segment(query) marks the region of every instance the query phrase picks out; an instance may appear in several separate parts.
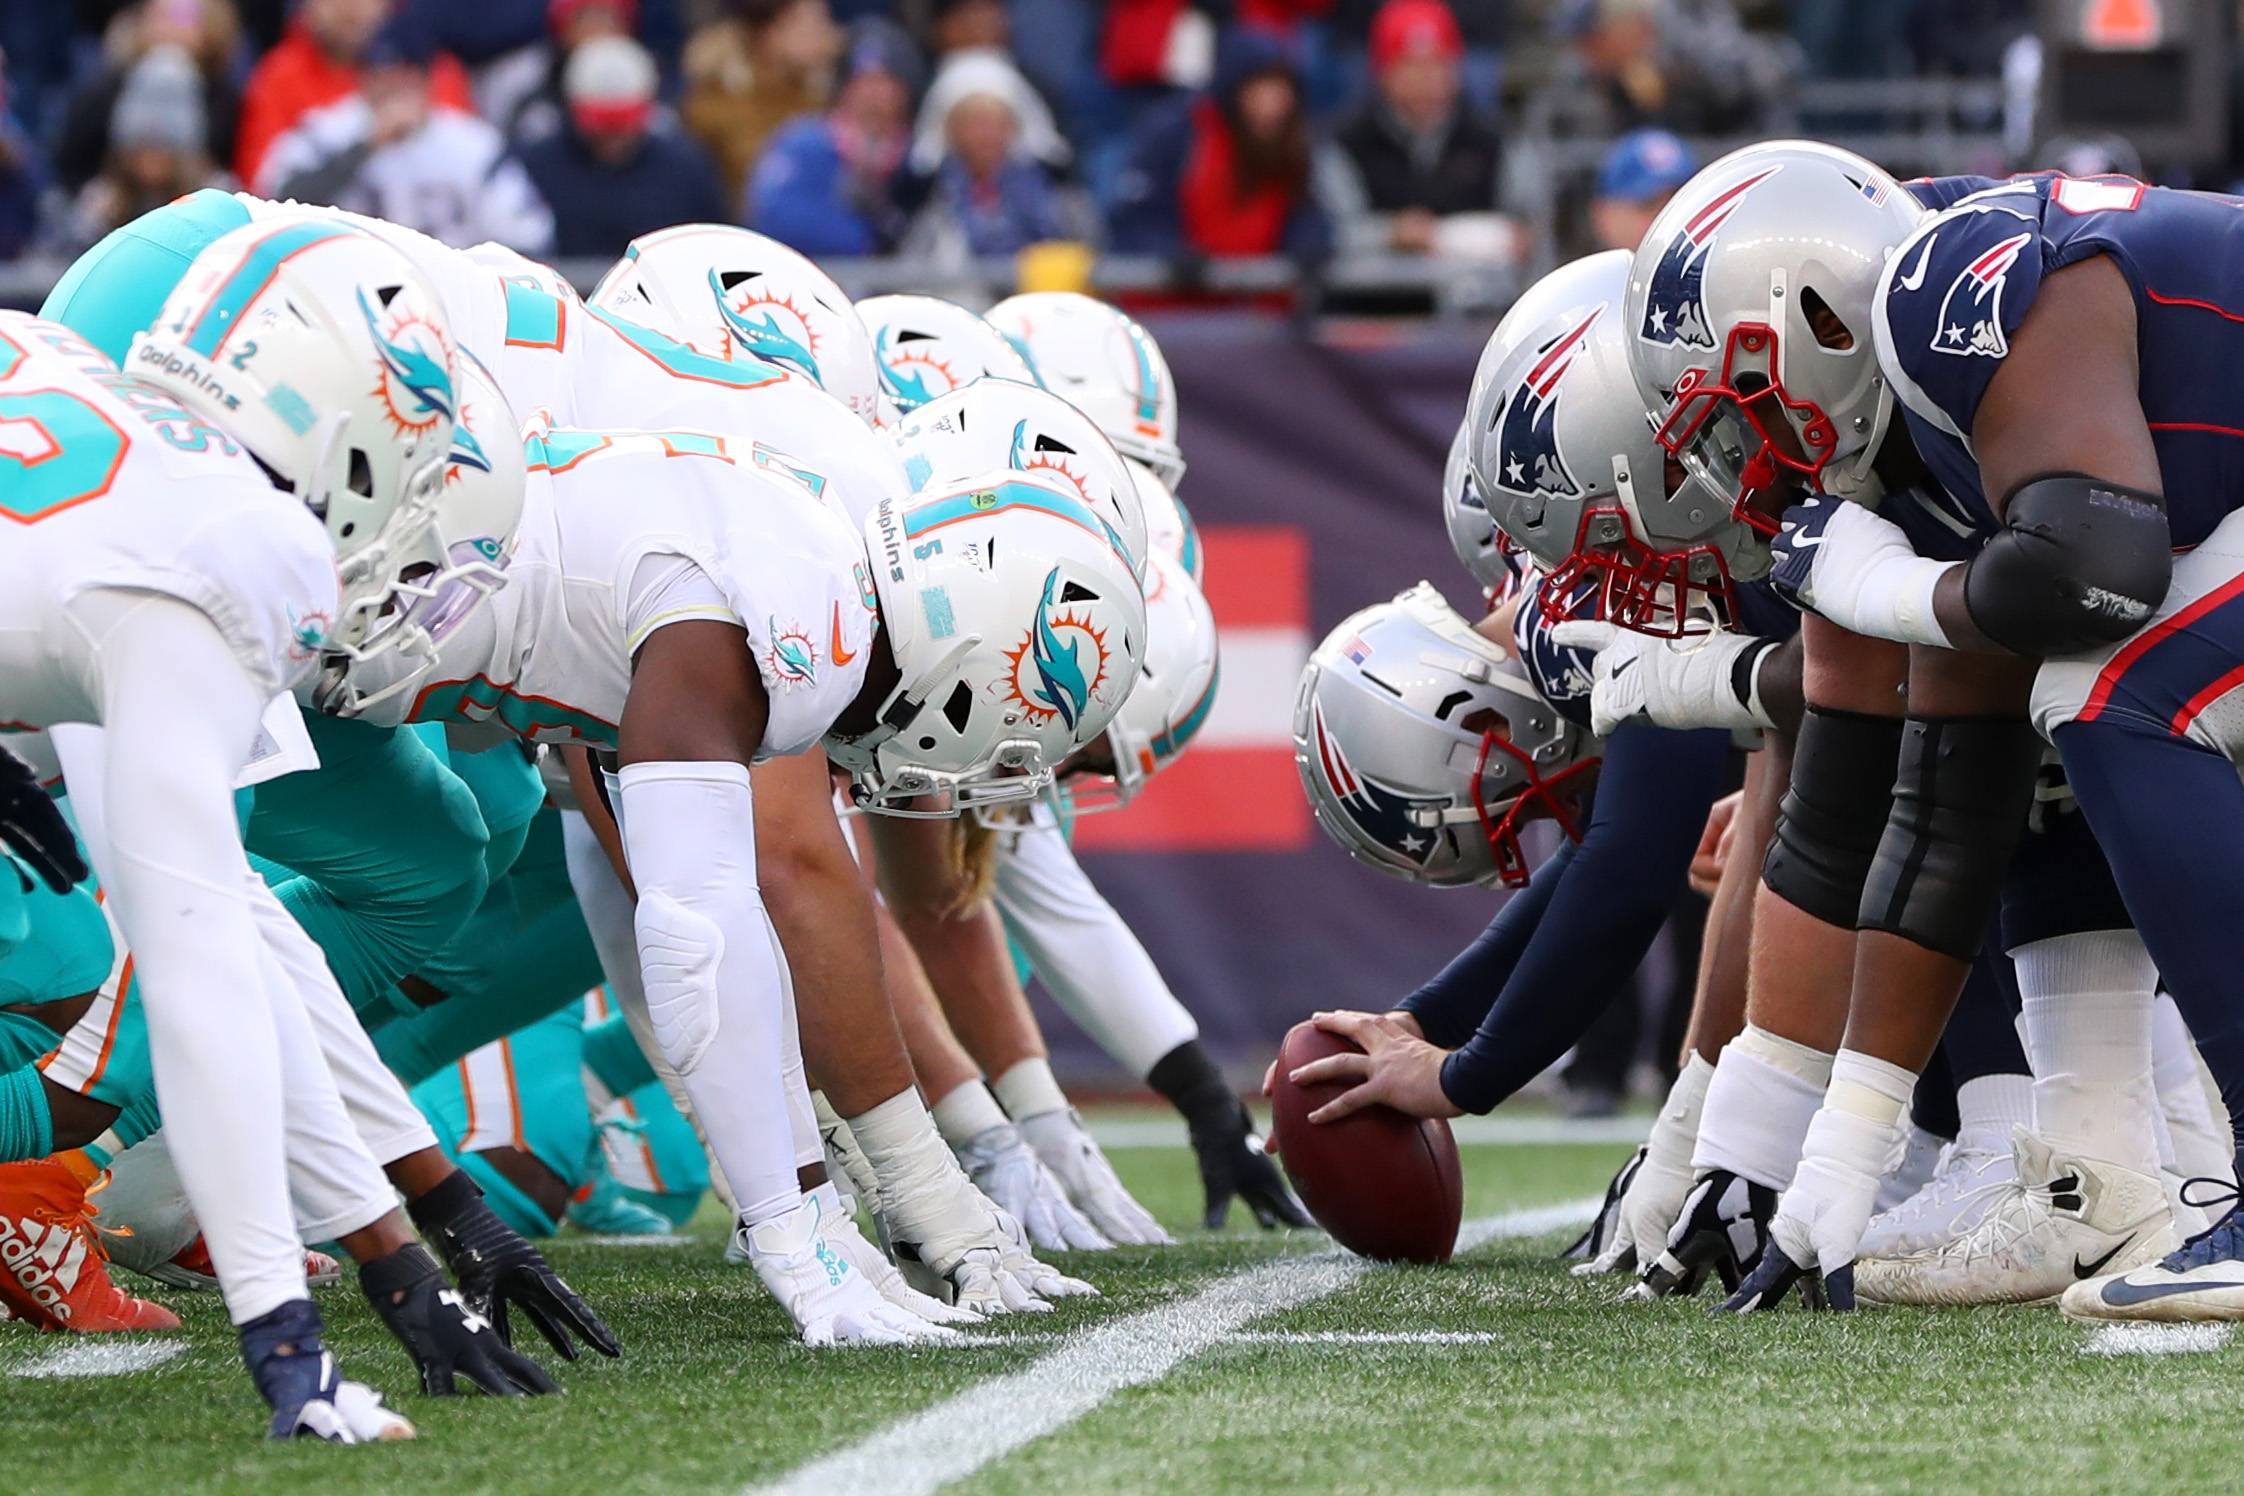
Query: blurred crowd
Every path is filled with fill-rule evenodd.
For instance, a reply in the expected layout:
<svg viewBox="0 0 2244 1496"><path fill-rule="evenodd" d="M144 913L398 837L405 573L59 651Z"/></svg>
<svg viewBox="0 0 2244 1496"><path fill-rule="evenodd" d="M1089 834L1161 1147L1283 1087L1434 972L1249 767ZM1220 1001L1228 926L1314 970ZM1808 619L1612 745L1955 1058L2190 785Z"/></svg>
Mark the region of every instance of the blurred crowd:
<svg viewBox="0 0 2244 1496"><path fill-rule="evenodd" d="M1508 114L1534 88L1563 88L1613 146L1597 180L1596 237L1612 243L1692 167L1678 135L1751 131L1802 78L1992 72L2027 19L2028 0L877 0L21 0L0 6L0 257L73 254L149 207L207 185L370 211L458 244L488 239L553 258L613 256L636 233L685 220L743 222L820 256L892 255L963 260L1059 240L1175 259L1366 252L1500 259L1515 251L1504 203Z"/></svg>

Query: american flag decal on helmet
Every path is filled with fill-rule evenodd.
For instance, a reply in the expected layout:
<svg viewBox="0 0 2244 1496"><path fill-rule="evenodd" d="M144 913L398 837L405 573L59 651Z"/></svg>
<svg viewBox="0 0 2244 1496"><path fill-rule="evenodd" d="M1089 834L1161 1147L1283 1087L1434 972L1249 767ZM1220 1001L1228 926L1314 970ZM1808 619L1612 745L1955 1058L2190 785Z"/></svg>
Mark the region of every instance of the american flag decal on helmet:
<svg viewBox="0 0 2244 1496"><path fill-rule="evenodd" d="M1655 344L1710 348L1715 345L1703 301L1704 256L1713 237L1751 190L1783 168L1776 165L1733 184L1691 216L1670 241L1653 273L1639 336Z"/></svg>

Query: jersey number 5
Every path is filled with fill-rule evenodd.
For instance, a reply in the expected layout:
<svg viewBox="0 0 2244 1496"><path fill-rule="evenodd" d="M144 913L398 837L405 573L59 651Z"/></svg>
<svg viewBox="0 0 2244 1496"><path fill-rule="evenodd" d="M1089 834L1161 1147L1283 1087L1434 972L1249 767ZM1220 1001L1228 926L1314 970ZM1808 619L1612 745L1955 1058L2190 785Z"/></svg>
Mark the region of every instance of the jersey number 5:
<svg viewBox="0 0 2244 1496"><path fill-rule="evenodd" d="M106 494L131 443L124 431L92 403L69 391L50 388L18 390L7 387L29 357L19 345L0 334L0 516L26 525Z"/></svg>

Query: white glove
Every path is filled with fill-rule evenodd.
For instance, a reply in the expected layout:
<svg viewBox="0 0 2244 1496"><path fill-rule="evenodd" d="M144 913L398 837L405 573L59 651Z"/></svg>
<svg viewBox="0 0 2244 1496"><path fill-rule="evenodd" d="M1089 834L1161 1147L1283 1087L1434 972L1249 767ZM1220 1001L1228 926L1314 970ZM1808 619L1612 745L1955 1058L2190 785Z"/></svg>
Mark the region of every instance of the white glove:
<svg viewBox="0 0 2244 1496"><path fill-rule="evenodd" d="M969 1308L952 1306L911 1286L894 1264L855 1227L853 1214L841 1206L839 1190L831 1182L810 1192L824 1208L835 1211L848 1229L828 1229L827 1238L844 1259L866 1277L888 1302L930 1323L948 1325L978 1323L982 1316Z"/></svg>
<svg viewBox="0 0 2244 1496"><path fill-rule="evenodd" d="M1033 1247L1054 1250L1108 1250L1114 1245L1071 1204L1064 1188L1011 1123L984 1129L957 1147L956 1155L976 1188L1022 1224Z"/></svg>
<svg viewBox="0 0 2244 1496"><path fill-rule="evenodd" d="M1884 1124L1826 1105L1817 1112L1806 1135L1801 1161L1769 1227L1772 1240L1795 1265L1829 1274L1852 1264L1874 1209L1880 1179L1897 1159L1905 1138L1901 1126Z"/></svg>
<svg viewBox="0 0 2244 1496"><path fill-rule="evenodd" d="M1631 720L1648 720L1662 727L1743 729L1774 726L1761 702L1758 684L1760 665L1779 641L1725 632L1673 640L1653 638L1600 621L1570 621L1553 626L1550 638L1558 645L1595 651L1591 705L1593 731L1602 738Z"/></svg>
<svg viewBox="0 0 2244 1496"><path fill-rule="evenodd" d="M1814 494L1785 512L1778 536L1772 542L1772 583L1797 604L1856 634L1910 644L1948 648L1950 641L1935 615L1932 593L1941 576L1960 562L1943 562L1919 556L1903 530L1864 505Z"/></svg>
<svg viewBox="0 0 2244 1496"><path fill-rule="evenodd" d="M1072 1203L1112 1242L1123 1245L1165 1245L1174 1241L1153 1216L1130 1196L1072 1108L1065 1108L1018 1119L1017 1126L1041 1160L1062 1183Z"/></svg>
<svg viewBox="0 0 2244 1496"><path fill-rule="evenodd" d="M1694 1180L1692 1158L1697 1130L1714 1066L1693 1050L1665 1099L1646 1142L1645 1156L1622 1199L1616 1246L1621 1242L1657 1244L1650 1251L1638 1251L1639 1267L1657 1258L1681 1212Z"/></svg>
<svg viewBox="0 0 2244 1496"><path fill-rule="evenodd" d="M854 1223L831 1218L819 1200L807 1196L795 1209L752 1227L742 1221L736 1233L745 1240L749 1259L765 1286L791 1315L806 1346L821 1347L848 1343L901 1344L957 1339L957 1332L890 1302L870 1278L851 1264L849 1252L835 1244L844 1234L857 1235Z"/></svg>

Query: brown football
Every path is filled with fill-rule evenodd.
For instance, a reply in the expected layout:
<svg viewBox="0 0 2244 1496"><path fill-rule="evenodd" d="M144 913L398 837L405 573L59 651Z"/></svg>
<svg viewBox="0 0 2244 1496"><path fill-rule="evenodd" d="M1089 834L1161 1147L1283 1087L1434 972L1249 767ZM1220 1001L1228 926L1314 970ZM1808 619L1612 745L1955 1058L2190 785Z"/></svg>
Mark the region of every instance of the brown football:
<svg viewBox="0 0 2244 1496"><path fill-rule="evenodd" d="M1339 1243L1368 1258L1429 1263L1447 1262L1454 1249L1462 1217L1462 1174L1457 1148L1446 1120L1414 1119L1386 1106L1369 1107L1335 1123L1312 1124L1308 1114L1346 1089L1344 1084L1295 1085L1287 1078L1293 1069L1330 1055L1358 1051L1351 1041L1303 1022L1288 1032L1278 1054L1273 1097L1274 1137L1283 1166L1309 1212Z"/></svg>

